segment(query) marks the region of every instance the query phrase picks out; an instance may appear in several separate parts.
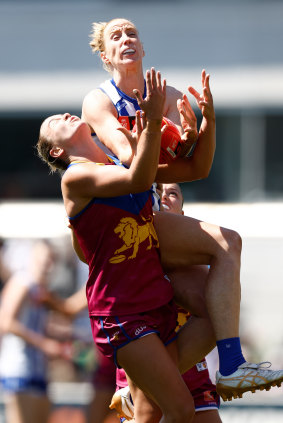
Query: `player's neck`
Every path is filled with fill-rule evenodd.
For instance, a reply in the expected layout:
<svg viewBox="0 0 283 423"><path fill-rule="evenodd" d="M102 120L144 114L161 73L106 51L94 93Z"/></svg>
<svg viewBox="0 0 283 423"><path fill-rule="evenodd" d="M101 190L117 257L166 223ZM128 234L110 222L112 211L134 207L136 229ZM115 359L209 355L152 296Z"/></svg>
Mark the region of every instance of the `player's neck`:
<svg viewBox="0 0 283 423"><path fill-rule="evenodd" d="M78 154L78 152L73 151L73 154L70 154L69 158L71 163L78 162L90 162L103 163L107 163L109 160L106 154L94 143L95 148L91 149L85 149L85 151L82 147L79 152L81 154Z"/></svg>
<svg viewBox="0 0 283 423"><path fill-rule="evenodd" d="M124 73L117 73L113 75L113 78L118 88L130 97L134 97L133 92L134 89L138 89L141 93L143 96L144 90L144 76L142 70L137 72L136 70L133 72L129 70L128 70Z"/></svg>

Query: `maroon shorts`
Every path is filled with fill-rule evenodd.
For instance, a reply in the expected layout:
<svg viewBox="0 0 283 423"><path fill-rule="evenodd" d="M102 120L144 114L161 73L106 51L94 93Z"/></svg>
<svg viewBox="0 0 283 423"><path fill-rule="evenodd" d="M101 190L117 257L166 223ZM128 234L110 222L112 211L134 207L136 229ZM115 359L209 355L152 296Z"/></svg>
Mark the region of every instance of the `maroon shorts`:
<svg viewBox="0 0 283 423"><path fill-rule="evenodd" d="M202 411L214 409L218 409L220 404L220 399L218 394L217 394L215 385L211 381L210 379L206 361L204 358L202 361L198 363L192 368L182 375L185 382L193 397L196 411Z"/></svg>
<svg viewBox="0 0 283 423"><path fill-rule="evenodd" d="M90 319L93 337L95 344L102 354L113 359L117 367L119 367L116 358L116 354L118 349L139 338L152 333L158 334L163 343L167 345L177 337L175 330L176 326L177 316L176 307L172 300L170 303L153 310L132 315L118 316L91 316Z"/></svg>

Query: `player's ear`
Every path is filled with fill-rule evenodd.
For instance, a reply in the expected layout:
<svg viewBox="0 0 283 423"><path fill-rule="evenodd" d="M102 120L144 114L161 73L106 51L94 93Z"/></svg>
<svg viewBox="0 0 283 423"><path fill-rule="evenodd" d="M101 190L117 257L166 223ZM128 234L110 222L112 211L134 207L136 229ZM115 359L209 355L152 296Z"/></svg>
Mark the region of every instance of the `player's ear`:
<svg viewBox="0 0 283 423"><path fill-rule="evenodd" d="M145 51L142 43L142 52L144 58L145 56Z"/></svg>
<svg viewBox="0 0 283 423"><path fill-rule="evenodd" d="M110 64L110 61L107 57L105 53L106 52L102 52L100 53L101 61L102 59L103 63L108 64Z"/></svg>
<svg viewBox="0 0 283 423"><path fill-rule="evenodd" d="M62 148L54 146L55 147L52 147L49 153L50 156L56 158L60 157L63 154L64 150Z"/></svg>

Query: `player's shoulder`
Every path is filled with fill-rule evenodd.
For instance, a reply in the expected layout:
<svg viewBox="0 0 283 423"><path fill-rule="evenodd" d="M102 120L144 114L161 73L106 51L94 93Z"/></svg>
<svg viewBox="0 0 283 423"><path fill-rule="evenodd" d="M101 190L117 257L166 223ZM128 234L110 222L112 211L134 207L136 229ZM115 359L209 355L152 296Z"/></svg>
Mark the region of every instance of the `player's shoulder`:
<svg viewBox="0 0 283 423"><path fill-rule="evenodd" d="M174 87L169 85L167 86L166 87L166 95L168 99L174 99L174 100L182 97L182 92Z"/></svg>
<svg viewBox="0 0 283 423"><path fill-rule="evenodd" d="M85 103L97 101L106 101L108 98L108 96L98 87L89 91L85 96L83 100L83 103Z"/></svg>
<svg viewBox="0 0 283 423"><path fill-rule="evenodd" d="M61 182L64 184L70 184L74 183L78 181L89 174L95 166L96 164L95 162L87 161L78 161L70 164L64 173L62 177Z"/></svg>
<svg viewBox="0 0 283 423"><path fill-rule="evenodd" d="M106 93L104 93L101 89L97 88L94 88L86 94L83 100L82 108L83 114L89 112L93 115L94 110L99 110L100 112L105 109L106 110L112 109L113 108L113 104L109 98Z"/></svg>

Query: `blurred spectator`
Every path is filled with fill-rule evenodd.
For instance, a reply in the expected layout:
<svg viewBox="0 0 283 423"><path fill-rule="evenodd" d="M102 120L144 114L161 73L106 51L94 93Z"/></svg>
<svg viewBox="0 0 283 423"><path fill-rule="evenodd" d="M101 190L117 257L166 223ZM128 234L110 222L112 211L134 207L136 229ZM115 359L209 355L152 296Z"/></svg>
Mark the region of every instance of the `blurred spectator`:
<svg viewBox="0 0 283 423"><path fill-rule="evenodd" d="M95 365L93 369L87 368L93 373L91 378L88 380L93 384L94 394L92 400L88 405L86 412L88 423L102 423L111 420L111 423L118 423L119 421L115 411L109 409L109 405L116 388L116 367L113 361L102 355L98 350L95 350ZM52 308L72 318L87 310L87 302L85 290L85 285L81 289L69 297L64 299L52 294L45 298L46 303ZM77 345L76 338L80 338L76 329L75 340L70 346L71 351L70 354L75 364L78 363L81 352ZM88 340L91 344L93 350L93 344L91 331L89 331L89 336ZM87 322L85 319L85 324L90 328L89 318L87 316ZM86 338L84 341L87 342Z"/></svg>
<svg viewBox="0 0 283 423"><path fill-rule="evenodd" d="M45 423L48 419L50 403L47 394L47 358L66 357L64 345L46 335L45 331L48 313L46 307L42 305L40 298L45 295L51 278L54 261L54 252L50 243L46 241L35 241L30 253L25 256L26 268L13 272L7 281L2 291L0 313L0 328L2 335L0 357L0 376L2 385L6 419L6 423Z"/></svg>

